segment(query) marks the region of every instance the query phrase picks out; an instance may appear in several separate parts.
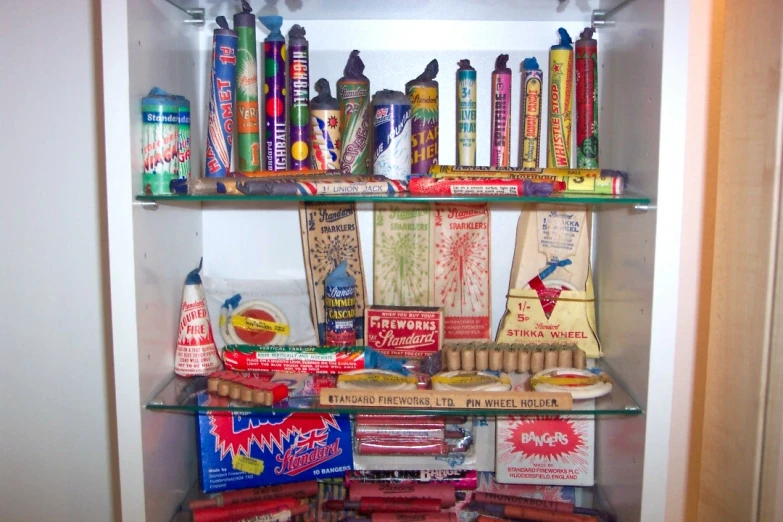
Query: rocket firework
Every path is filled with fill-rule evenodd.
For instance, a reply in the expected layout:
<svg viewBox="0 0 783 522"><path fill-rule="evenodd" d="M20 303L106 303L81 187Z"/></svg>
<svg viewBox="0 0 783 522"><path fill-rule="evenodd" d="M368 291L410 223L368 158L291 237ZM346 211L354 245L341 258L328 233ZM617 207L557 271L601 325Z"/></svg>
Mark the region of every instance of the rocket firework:
<svg viewBox="0 0 783 522"><path fill-rule="evenodd" d="M214 30L213 39L213 61L211 77L208 125L208 137L206 149L206 162L205 177L226 177L230 173L233 139L232 135L234 110L235 89L238 36L236 32L229 29L225 17L219 16L216 20L219 28Z"/></svg>
<svg viewBox="0 0 783 522"><path fill-rule="evenodd" d="M476 71L470 64L470 60L460 60L457 75L457 164L461 166L474 166L476 161L476 128L477 98Z"/></svg>
<svg viewBox="0 0 783 522"><path fill-rule="evenodd" d="M337 83L337 90L340 107L341 141L337 147L342 150L341 163L341 171L345 174L370 174L370 165L369 142L370 134L369 79L363 75L364 65L357 50L352 50L344 70L344 75Z"/></svg>
<svg viewBox="0 0 783 522"><path fill-rule="evenodd" d="M377 175L382 175L395 180L406 181L410 173L411 163L411 104L408 96L399 91L381 90L373 95L374 129L373 171Z"/></svg>
<svg viewBox="0 0 783 522"><path fill-rule="evenodd" d="M576 137L577 151L577 168L598 168L599 162L598 120L597 101L598 92L597 63L597 42L593 37L593 28L586 28L581 34L575 45L576 91L577 121Z"/></svg>
<svg viewBox="0 0 783 522"><path fill-rule="evenodd" d="M175 97L160 89L154 87L147 96L142 99L142 145L144 161L143 186L144 193L154 195L169 194L171 181L178 178L179 172L178 148L179 102Z"/></svg>
<svg viewBox="0 0 783 522"><path fill-rule="evenodd" d="M538 168L539 164L540 150L541 110L542 80L543 74L535 57L523 60L522 78L521 107L522 124L520 131L520 145L519 149L520 159L519 165L524 168Z"/></svg>
<svg viewBox="0 0 783 522"><path fill-rule="evenodd" d="M421 75L406 84L406 91L411 101L412 135L411 166L411 174L427 174L432 166L438 164L439 109L438 104L438 84L434 79L438 72L438 60L432 60Z"/></svg>
<svg viewBox="0 0 783 522"><path fill-rule="evenodd" d="M237 131L239 171L256 171L260 169L259 117L256 45L256 19L252 13L252 9L246 0L242 0L242 12L234 15L234 27L238 35L236 88L237 106Z"/></svg>
<svg viewBox="0 0 783 522"><path fill-rule="evenodd" d="M178 131L178 150L179 172L179 179L189 179L191 174L190 164L191 148L190 119L190 101L183 96L176 96L178 103L178 114L179 118Z"/></svg>
<svg viewBox="0 0 783 522"><path fill-rule="evenodd" d="M340 106L337 100L331 95L329 83L326 79L322 78L316 82L315 89L318 95L311 100L310 107L310 125L311 159L312 168L316 170L329 170L340 169Z"/></svg>
<svg viewBox="0 0 783 522"><path fill-rule="evenodd" d="M270 171L286 170L288 155L286 140L286 122L285 67L285 39L281 33L282 17L278 16L260 16L259 21L271 32L264 41L264 63L265 79L264 83L266 122L265 126L266 136L265 142L266 148L266 155L265 170Z"/></svg>
<svg viewBox="0 0 783 522"><path fill-rule="evenodd" d="M290 102L289 109L289 158L291 170L304 170L310 168L309 151L309 69L309 44L305 37L305 29L296 23L289 31L288 53L289 57L289 84L288 93Z"/></svg>
<svg viewBox="0 0 783 522"><path fill-rule="evenodd" d="M491 90L492 96L491 119L491 135L490 166L510 166L510 149L511 131L510 127L511 99L511 85L512 77L511 70L507 67L508 55L503 53L496 58L495 69L492 74Z"/></svg>
<svg viewBox="0 0 783 522"><path fill-rule="evenodd" d="M572 41L566 29L560 28L558 32L561 38L560 44L551 46L549 60L549 109L548 150L547 167L569 168L572 154L571 147L571 122L573 54Z"/></svg>

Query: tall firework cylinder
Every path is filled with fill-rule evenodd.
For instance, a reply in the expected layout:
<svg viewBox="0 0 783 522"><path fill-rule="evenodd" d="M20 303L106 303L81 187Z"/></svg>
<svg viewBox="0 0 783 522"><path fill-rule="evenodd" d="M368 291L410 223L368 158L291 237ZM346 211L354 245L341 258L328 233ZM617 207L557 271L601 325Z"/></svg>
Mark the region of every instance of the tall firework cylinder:
<svg viewBox="0 0 783 522"><path fill-rule="evenodd" d="M236 67L238 36L236 32L229 29L225 17L220 16L216 20L219 28L214 30L213 37L213 61L210 86L210 92L205 177L227 177L231 171L231 163L233 139L233 125L235 93Z"/></svg>
<svg viewBox="0 0 783 522"><path fill-rule="evenodd" d="M475 166L476 160L476 126L477 104L477 77L475 69L471 66L469 59L460 60L457 74L457 166Z"/></svg>
<svg viewBox="0 0 783 522"><path fill-rule="evenodd" d="M511 89L512 75L511 70L507 66L508 54L502 54L497 57L495 64L495 69L492 74L491 88L492 98L491 117L490 166L510 166L511 116Z"/></svg>
<svg viewBox="0 0 783 522"><path fill-rule="evenodd" d="M438 72L438 60L432 60L421 75L406 84L406 92L411 101L412 137L411 162L411 174L427 174L432 166L438 164L439 124L438 84L434 79Z"/></svg>
<svg viewBox="0 0 783 522"><path fill-rule="evenodd" d="M305 36L305 29L296 23L289 31L288 35L289 75L289 83L288 94L290 102L288 109L289 125L289 164L290 170L306 170L310 168L309 140L309 91L310 87L309 72L309 44Z"/></svg>
<svg viewBox="0 0 783 522"><path fill-rule="evenodd" d="M577 157L577 168L598 168L599 164L598 113L597 106L598 88L597 43L593 36L593 28L586 28L581 34L575 45L577 127L576 131Z"/></svg>
<svg viewBox="0 0 783 522"><path fill-rule="evenodd" d="M242 0L242 12L234 14L234 27L238 35L236 89L238 158L239 170L249 172L258 171L260 167L259 115L256 38L256 19L249 4L246 0Z"/></svg>
<svg viewBox="0 0 783 522"><path fill-rule="evenodd" d="M311 165L314 170L340 170L340 104L331 94L329 82L322 77L316 82L315 89L318 94L310 101L310 125Z"/></svg>
<svg viewBox="0 0 783 522"><path fill-rule="evenodd" d="M522 67L521 115L520 146L519 151L520 159L519 165L523 168L538 168L540 156L540 138L542 113L541 109L543 73L535 57L524 59Z"/></svg>
<svg viewBox="0 0 783 522"><path fill-rule="evenodd" d="M265 147L266 151L265 170L270 171L287 170L287 164L288 154L286 136L286 101L285 86L286 56L285 39L280 31L283 19L279 16L260 16L259 21L271 32L264 41L264 63L265 79L264 84L266 120L265 127Z"/></svg>
<svg viewBox="0 0 783 522"><path fill-rule="evenodd" d="M369 79L363 74L364 66L357 50L352 50L344 70L344 75L337 83L338 100L340 104L341 139L339 147L341 151L341 171L345 174L367 174L371 172L371 159L369 149L370 130Z"/></svg>
<svg viewBox="0 0 783 522"><path fill-rule="evenodd" d="M560 36L560 43L551 47L549 58L549 85L548 142L547 167L564 168L570 168L572 154L571 147L572 102L573 50L571 37L565 29L561 28L557 30Z"/></svg>
<svg viewBox="0 0 783 522"><path fill-rule="evenodd" d="M189 179L191 175L191 168L190 164L191 156L190 110L191 108L189 100L183 96L179 95L176 97L178 101L178 115L179 119L178 130L178 150L179 172L179 179Z"/></svg>
<svg viewBox="0 0 783 522"><path fill-rule="evenodd" d="M143 178L143 190L146 195L170 194L170 182L179 177L178 135L179 117L179 102L176 97L158 88L154 88L142 100L142 148L144 165Z"/></svg>
<svg viewBox="0 0 783 522"><path fill-rule="evenodd" d="M377 175L382 175L390 179L406 181L410 173L411 165L411 105L409 97L398 91L382 90L375 93L372 100L374 117L373 173Z"/></svg>

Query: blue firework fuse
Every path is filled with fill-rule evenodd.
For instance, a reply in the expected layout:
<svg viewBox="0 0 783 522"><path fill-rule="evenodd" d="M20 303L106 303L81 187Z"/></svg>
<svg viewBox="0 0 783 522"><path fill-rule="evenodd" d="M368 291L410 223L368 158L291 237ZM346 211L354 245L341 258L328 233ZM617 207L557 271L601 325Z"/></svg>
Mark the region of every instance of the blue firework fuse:
<svg viewBox="0 0 783 522"><path fill-rule="evenodd" d="M237 33L229 28L225 17L220 16L216 20L219 28L214 30L213 39L213 62L211 75L208 126L208 137L206 151L206 162L205 177L226 177L230 173L232 149L232 137L234 117L236 58L238 39Z"/></svg>
<svg viewBox="0 0 783 522"><path fill-rule="evenodd" d="M373 170L374 174L385 176L390 179L406 181L411 172L411 105L409 97L398 91L382 90L375 93L373 97L374 131Z"/></svg>

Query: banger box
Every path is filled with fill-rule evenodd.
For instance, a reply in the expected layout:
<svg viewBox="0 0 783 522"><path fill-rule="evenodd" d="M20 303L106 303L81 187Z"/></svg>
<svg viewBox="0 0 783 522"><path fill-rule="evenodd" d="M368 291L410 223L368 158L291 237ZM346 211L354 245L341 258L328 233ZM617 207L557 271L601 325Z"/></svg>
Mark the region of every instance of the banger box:
<svg viewBox="0 0 783 522"><path fill-rule="evenodd" d="M444 322L442 309L434 307L370 306L365 311L365 339L368 346L385 355L393 357L416 358L426 357L440 350L442 346L444 331Z"/></svg>
<svg viewBox="0 0 783 522"><path fill-rule="evenodd" d="M318 479L343 477L346 471L352 469L353 458L351 428L349 415L294 413L233 414L225 411L213 411L197 414L200 486L207 493ZM198 404L202 406L228 407L229 399L203 393L198 396Z"/></svg>

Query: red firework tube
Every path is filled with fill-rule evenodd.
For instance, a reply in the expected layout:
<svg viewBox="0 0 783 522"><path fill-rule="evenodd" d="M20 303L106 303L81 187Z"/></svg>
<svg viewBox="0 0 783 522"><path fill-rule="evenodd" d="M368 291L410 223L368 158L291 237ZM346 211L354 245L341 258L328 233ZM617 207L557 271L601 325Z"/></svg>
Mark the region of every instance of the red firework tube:
<svg viewBox="0 0 783 522"><path fill-rule="evenodd" d="M396 498L412 499L417 498L435 498L440 500L442 508L448 508L453 507L456 503L457 497L455 489L452 485L444 484L400 484L378 483L354 483L348 491L349 499L347 500L354 501L367 497L391 499Z"/></svg>
<svg viewBox="0 0 783 522"><path fill-rule="evenodd" d="M209 507L216 507L251 501L271 500L286 497L298 499L313 497L318 494L318 484L316 480L304 482L232 491L222 493L207 499L194 500L189 503L189 508L192 510Z"/></svg>
<svg viewBox="0 0 783 522"><path fill-rule="evenodd" d="M574 509L573 505L566 502L550 501L542 500L534 498L527 498L480 492L473 493L472 501L483 503L488 503L502 505L510 505L534 508L563 513L572 513Z"/></svg>
<svg viewBox="0 0 783 522"><path fill-rule="evenodd" d="M380 482L405 484L418 483L444 483L449 484L460 490L476 490L478 483L478 473L474 470L419 470L377 471L364 470L360 471L347 471L345 477L345 487L350 487L352 482L363 483L376 483Z"/></svg>
<svg viewBox="0 0 783 522"><path fill-rule="evenodd" d="M434 456L443 456L449 454L449 445L444 439L421 439L383 438L378 437L367 439L362 438L358 439L357 447L360 454L365 455L406 455L415 456L419 455Z"/></svg>
<svg viewBox="0 0 783 522"><path fill-rule="evenodd" d="M355 436L358 438L372 438L397 437L415 439L429 438L432 439L441 439L462 438L466 434L461 430L445 430L442 428L428 428L405 426L385 426L357 425L355 429Z"/></svg>
<svg viewBox="0 0 783 522"><path fill-rule="evenodd" d="M507 179L485 178L458 178L436 179L428 177L414 177L409 180L408 189L411 194L424 195L470 195L493 196L530 196L545 197L565 189L564 184L542 179Z"/></svg>
<svg viewBox="0 0 783 522"><path fill-rule="evenodd" d="M502 54L497 57L495 64L495 69L492 74L491 127L491 141L490 166L510 166L510 151L511 131L510 127L511 115L511 89L512 75L511 70L507 66L508 54Z"/></svg>
<svg viewBox="0 0 783 522"><path fill-rule="evenodd" d="M339 500L331 501L327 501L324 505L324 509L333 511L354 510L360 513L373 513L377 512L396 513L428 513L439 512L441 508L441 500L434 498L423 498L414 500L410 502L400 502L394 499L384 498L366 497L356 501L343 501Z"/></svg>
<svg viewBox="0 0 783 522"><path fill-rule="evenodd" d="M373 513L369 519L355 518L348 518L345 522L458 522L457 514L451 513Z"/></svg>
<svg viewBox="0 0 783 522"><path fill-rule="evenodd" d="M577 168L594 169L599 168L598 123L597 98L598 93L597 64L597 42L592 37L594 32L592 28L586 28L581 34L575 45L576 93L577 121L576 137L577 149Z"/></svg>
<svg viewBox="0 0 783 522"><path fill-rule="evenodd" d="M415 416L399 416L391 415L387 416L381 415L364 414L356 416L355 423L357 427L362 426L395 426L419 428L425 428L444 429L447 422L456 424L460 424L465 421L457 417L454 421L441 417Z"/></svg>
<svg viewBox="0 0 783 522"><path fill-rule="evenodd" d="M210 507L194 509L192 512L193 516L193 522L223 522L227 520L233 520L260 515L273 514L278 512L295 508L301 502L297 499L288 497L276 499L238 503L220 507Z"/></svg>

